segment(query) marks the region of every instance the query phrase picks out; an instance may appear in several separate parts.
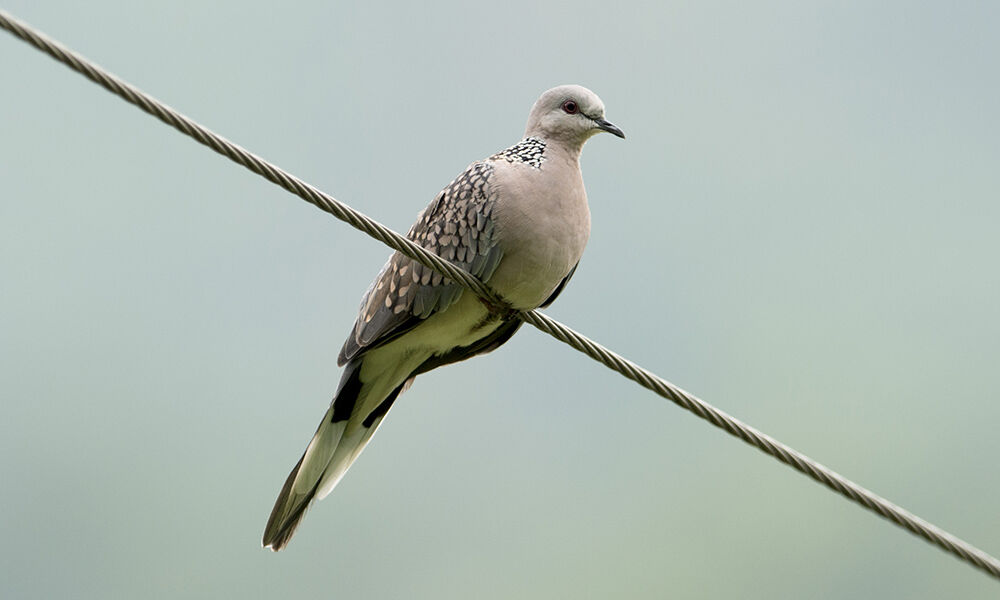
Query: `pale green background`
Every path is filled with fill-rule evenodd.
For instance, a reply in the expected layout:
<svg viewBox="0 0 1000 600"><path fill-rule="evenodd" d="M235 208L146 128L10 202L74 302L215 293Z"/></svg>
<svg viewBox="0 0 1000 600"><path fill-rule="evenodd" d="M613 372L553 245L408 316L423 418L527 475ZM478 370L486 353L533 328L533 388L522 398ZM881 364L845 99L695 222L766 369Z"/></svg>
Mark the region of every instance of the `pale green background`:
<svg viewBox="0 0 1000 600"><path fill-rule="evenodd" d="M331 497L314 507L288 550L276 556L259 548L259 537L277 491L314 430L340 375L334 361L364 289L389 252L384 247L180 135L4 33L0 37L0 513L0 598L997 598L1000 584L528 327L497 354L423 376L396 406L369 449ZM518 141L531 102L556 83L581 83L599 92L627 140L602 135L589 143L582 158L595 224L577 277L549 313L860 483L993 553L1000 553L1000 226L1000 4L980 3L710 2L629 4L481 2L348 6L333 3L4 2L6 8L192 117L402 232L441 187L468 163Z"/></svg>

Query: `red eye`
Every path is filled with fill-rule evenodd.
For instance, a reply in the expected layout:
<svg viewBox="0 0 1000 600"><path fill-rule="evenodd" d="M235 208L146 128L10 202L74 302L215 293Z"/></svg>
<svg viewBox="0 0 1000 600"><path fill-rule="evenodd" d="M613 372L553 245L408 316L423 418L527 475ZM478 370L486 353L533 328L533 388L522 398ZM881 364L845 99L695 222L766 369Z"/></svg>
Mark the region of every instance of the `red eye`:
<svg viewBox="0 0 1000 600"><path fill-rule="evenodd" d="M578 111L578 107L577 103L571 100L568 100L563 103L562 108L567 114L576 114Z"/></svg>

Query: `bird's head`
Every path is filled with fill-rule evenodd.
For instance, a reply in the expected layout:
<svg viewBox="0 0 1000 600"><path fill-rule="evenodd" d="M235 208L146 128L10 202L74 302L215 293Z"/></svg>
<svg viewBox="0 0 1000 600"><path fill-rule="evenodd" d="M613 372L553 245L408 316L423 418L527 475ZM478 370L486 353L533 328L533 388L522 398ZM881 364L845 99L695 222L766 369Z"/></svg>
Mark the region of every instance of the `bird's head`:
<svg viewBox="0 0 1000 600"><path fill-rule="evenodd" d="M622 138L626 137L622 130L606 120L604 104L596 94L588 89L578 85L563 85L544 92L534 105L529 116L525 136L561 142L571 149L579 150L587 139L603 130Z"/></svg>

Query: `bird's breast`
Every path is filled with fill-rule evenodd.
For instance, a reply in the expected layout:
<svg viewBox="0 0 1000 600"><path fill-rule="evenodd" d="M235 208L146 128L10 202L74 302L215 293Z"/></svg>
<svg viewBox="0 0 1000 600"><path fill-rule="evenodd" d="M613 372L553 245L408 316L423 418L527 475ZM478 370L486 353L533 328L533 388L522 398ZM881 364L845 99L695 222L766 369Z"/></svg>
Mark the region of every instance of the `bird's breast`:
<svg viewBox="0 0 1000 600"><path fill-rule="evenodd" d="M547 160L538 168L523 164L506 164L498 166L490 182L498 198L494 210L499 242L503 250L503 257L489 284L517 308L536 308L547 298L580 260L590 232L590 214L583 182L576 160Z"/></svg>

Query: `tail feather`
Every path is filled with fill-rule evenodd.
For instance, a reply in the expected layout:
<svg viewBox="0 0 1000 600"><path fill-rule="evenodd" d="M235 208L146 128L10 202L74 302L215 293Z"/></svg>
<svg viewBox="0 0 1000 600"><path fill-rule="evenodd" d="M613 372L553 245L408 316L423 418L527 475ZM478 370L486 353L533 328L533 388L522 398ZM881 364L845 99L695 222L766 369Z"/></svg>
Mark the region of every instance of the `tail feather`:
<svg viewBox="0 0 1000 600"><path fill-rule="evenodd" d="M304 453L288 476L278 496L265 528L262 545L275 551L280 550L286 545L298 524L315 498L327 467L332 460L339 445L345 429L346 422L333 423L331 417L336 408L332 407L328 410Z"/></svg>
<svg viewBox="0 0 1000 600"><path fill-rule="evenodd" d="M323 499L333 490L346 473L348 469L358 458L374 434L388 410L399 394L411 385L414 378L410 378L402 384L396 388L371 412L360 420L360 427L352 427L343 436L318 486L317 499Z"/></svg>
<svg viewBox="0 0 1000 600"><path fill-rule="evenodd" d="M291 495L292 486L298 474L305 455L303 455L293 469L286 480L268 520L263 537L262 543L264 547L276 551L283 549L289 541L313 499L317 486L313 488L312 492L300 497L293 499Z"/></svg>
<svg viewBox="0 0 1000 600"><path fill-rule="evenodd" d="M374 407L365 407L366 401L358 402L362 389L359 378L360 360L348 364L343 376L336 396L306 450L288 476L272 510L263 534L262 545L274 551L282 550L288 543L312 502L326 496L336 485L367 444L398 394L412 382L412 377L394 389Z"/></svg>
<svg viewBox="0 0 1000 600"><path fill-rule="evenodd" d="M276 500L263 534L262 545L274 551L278 551L285 547L315 496L327 467L330 463L342 438L349 418L355 407L361 389L360 376L360 361L354 361L346 366L335 396L304 453L288 476Z"/></svg>

